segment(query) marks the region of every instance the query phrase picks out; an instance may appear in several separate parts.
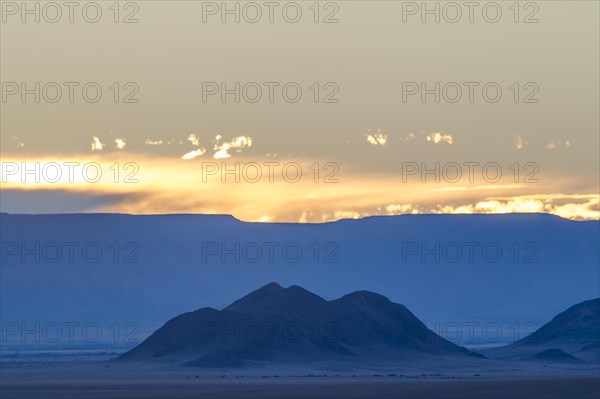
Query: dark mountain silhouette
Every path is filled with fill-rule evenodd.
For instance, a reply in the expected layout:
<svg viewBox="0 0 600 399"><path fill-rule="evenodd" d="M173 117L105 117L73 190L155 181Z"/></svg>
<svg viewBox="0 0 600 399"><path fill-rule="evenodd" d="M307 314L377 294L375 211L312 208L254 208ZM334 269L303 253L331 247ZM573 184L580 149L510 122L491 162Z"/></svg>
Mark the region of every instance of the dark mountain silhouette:
<svg viewBox="0 0 600 399"><path fill-rule="evenodd" d="M489 350L488 355L496 357L536 359L546 361L575 361L579 359L594 362L600 362L600 298L579 303L560 313L549 322L530 335L505 347Z"/></svg>
<svg viewBox="0 0 600 399"><path fill-rule="evenodd" d="M328 301L298 286L284 288L275 283L271 283L238 300L220 311L212 308L204 308L178 316L169 321L138 346L120 357L120 361L137 360L159 360L191 366L227 368L249 367L270 364L311 365L350 362L357 367L387 362L410 361L418 357L439 356L451 357L481 356L441 338L430 330L404 306L390 301L384 296L366 291L354 292L334 301Z"/></svg>
<svg viewBox="0 0 600 399"><path fill-rule="evenodd" d="M562 350L558 349L548 349L541 352L535 354L528 357L529 360L533 360L551 362L571 362L576 363L580 360L574 357Z"/></svg>
<svg viewBox="0 0 600 399"><path fill-rule="evenodd" d="M549 322L533 333L514 344L515 346L526 345L533 345L572 342L578 345L586 343L598 342L600 335L600 298L579 303L560 313Z"/></svg>

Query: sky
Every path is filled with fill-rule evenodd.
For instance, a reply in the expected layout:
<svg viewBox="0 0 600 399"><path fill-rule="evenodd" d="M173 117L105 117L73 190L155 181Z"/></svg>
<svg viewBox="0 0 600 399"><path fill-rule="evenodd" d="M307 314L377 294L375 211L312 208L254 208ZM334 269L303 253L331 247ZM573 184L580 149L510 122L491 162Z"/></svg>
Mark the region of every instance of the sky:
<svg viewBox="0 0 600 399"><path fill-rule="evenodd" d="M599 4L594 1L568 1L506 2L480 2L472 11L459 3L427 2L429 14L419 2L369 1L306 2L276 2L272 11L261 3L229 2L230 14L218 2L162 1L98 2L96 8L39 8L39 23L16 2L2 2L0 69L3 96L0 103L1 211L15 213L118 212L139 214L160 213L227 213L246 221L277 222L325 222L345 218L412 213L476 213L545 212L576 220L600 218L599 189Z"/></svg>

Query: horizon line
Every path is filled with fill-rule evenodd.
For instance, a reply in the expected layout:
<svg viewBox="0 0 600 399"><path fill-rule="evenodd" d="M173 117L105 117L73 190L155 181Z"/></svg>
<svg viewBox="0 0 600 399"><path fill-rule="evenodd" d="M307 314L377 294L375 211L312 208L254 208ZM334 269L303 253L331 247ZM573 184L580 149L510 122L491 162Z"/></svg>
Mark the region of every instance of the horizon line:
<svg viewBox="0 0 600 399"><path fill-rule="evenodd" d="M537 212L521 212L499 213L419 213L415 214L411 213L390 215L371 215L353 218L343 218L321 222L289 222L267 221L248 221L240 219L231 214L178 213L143 213L139 214L112 212L75 212L69 213L65 212L47 213L14 213L1 211L0 215L21 216L61 216L84 215L141 216L192 216L223 217L232 218L237 221L243 223L270 224L284 224L315 225L328 224L346 221L357 221L376 218L392 218L412 216L416 217L420 216L425 217L437 216L444 217L460 216L461 217L470 216L474 217L489 216L494 217L505 216L509 217L516 216L527 216L550 217L573 222L600 222L600 219L587 219L581 220L566 218L553 213Z"/></svg>

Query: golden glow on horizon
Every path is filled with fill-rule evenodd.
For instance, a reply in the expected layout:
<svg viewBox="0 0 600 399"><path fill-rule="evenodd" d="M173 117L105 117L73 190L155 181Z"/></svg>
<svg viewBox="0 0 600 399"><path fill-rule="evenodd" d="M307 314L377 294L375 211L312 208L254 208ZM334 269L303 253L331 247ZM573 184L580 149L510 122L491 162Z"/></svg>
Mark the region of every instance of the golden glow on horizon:
<svg viewBox="0 0 600 399"><path fill-rule="evenodd" d="M597 194L583 193L571 193L562 189L540 185L516 184L507 179L494 184L457 184L413 181L404 184L399 175L363 173L356 171L338 171L325 167L326 162L319 162L315 172L315 161L270 158L266 161L243 158L217 161L185 160L169 158L153 158L138 154L115 154L87 154L76 157L79 165L69 164L74 159L40 158L2 160L2 190L61 190L73 195L114 196L109 204L85 210L89 212L114 212L138 214L179 213L231 214L240 220L262 222L326 222L346 218L357 218L378 215L390 215L424 213L456 214L461 213L502 213L525 212L548 213L575 220L595 220L600 218L600 202ZM256 168L250 164L261 165L262 177L257 180ZM284 165L293 165L285 176L281 173ZM280 162L278 167L271 163L272 172L265 166L265 162ZM34 164L39 162L37 172L40 181L35 181ZM23 163L27 163L29 174L23 175ZM82 172L85 165L89 170L86 178ZM61 178L57 180L57 164L60 168ZM303 175L295 182L298 169ZM238 173L232 172L238 162ZM18 165L19 171L15 173L14 164ZM221 173L226 166L228 174Z"/></svg>

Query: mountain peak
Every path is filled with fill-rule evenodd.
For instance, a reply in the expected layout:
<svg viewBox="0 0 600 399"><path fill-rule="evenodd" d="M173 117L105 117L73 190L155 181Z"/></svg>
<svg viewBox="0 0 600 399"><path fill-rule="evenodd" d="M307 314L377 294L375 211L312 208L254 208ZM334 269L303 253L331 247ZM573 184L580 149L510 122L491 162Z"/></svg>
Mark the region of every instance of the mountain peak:
<svg viewBox="0 0 600 399"><path fill-rule="evenodd" d="M370 304L385 303L389 303L390 299L380 294L369 291L363 290L359 290L346 295L339 299L342 301L349 302L357 302Z"/></svg>
<svg viewBox="0 0 600 399"><path fill-rule="evenodd" d="M223 310L229 310L247 312L262 311L274 304L281 296L285 289L277 283L272 282L256 290L237 300Z"/></svg>
<svg viewBox="0 0 600 399"><path fill-rule="evenodd" d="M274 282L272 282L254 291L229 305L223 310L255 314L264 312L275 307L304 306L318 302L326 302L324 299L299 286L295 285L285 288Z"/></svg>
<svg viewBox="0 0 600 399"><path fill-rule="evenodd" d="M279 292L285 289L282 286L275 282L270 282L257 290L254 292L258 291L262 291L263 290L273 292Z"/></svg>

